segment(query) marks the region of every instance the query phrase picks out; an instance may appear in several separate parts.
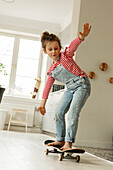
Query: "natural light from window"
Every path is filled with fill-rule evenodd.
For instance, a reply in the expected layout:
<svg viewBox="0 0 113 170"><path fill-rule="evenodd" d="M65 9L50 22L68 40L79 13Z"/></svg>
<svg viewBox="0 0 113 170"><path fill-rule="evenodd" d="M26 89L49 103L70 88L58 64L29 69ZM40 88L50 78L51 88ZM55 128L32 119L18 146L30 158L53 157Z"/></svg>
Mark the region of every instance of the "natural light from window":
<svg viewBox="0 0 113 170"><path fill-rule="evenodd" d="M37 74L38 66L39 62L40 48L41 45L39 41L30 40L26 39L20 39L20 43L18 56L18 60L16 76L16 83L15 81L16 89L17 94L22 93L30 95L30 92L32 92L35 84L35 78L37 78Z"/></svg>
<svg viewBox="0 0 113 170"><path fill-rule="evenodd" d="M3 71L0 71L0 85L6 88L5 92L10 94L13 95L20 95L32 97L31 92L33 92L35 84L35 78L37 78L39 62L41 45L41 44L38 38L25 37L18 35L12 36L14 35L0 35L0 63L4 63L2 64L5 65L5 68L7 75L6 74L5 76ZM4 70L5 69L0 69L0 70Z"/></svg>
<svg viewBox="0 0 113 170"><path fill-rule="evenodd" d="M13 53L14 41L14 37L12 37L4 36L0 35L0 63L3 63L5 66L5 68L7 75L4 75L4 71L2 72L0 72L0 85L6 87L6 89L9 85L9 81L11 69L12 59Z"/></svg>

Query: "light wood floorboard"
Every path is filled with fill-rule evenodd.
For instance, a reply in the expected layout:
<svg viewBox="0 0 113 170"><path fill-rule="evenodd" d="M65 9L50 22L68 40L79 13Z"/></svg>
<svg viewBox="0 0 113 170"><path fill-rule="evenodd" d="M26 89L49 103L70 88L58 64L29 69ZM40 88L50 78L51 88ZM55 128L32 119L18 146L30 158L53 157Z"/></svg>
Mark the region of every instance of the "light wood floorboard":
<svg viewBox="0 0 113 170"><path fill-rule="evenodd" d="M52 137L47 136L49 135L34 133L27 133L7 131L0 131L0 170L73 170L77 169L78 170L95 170L93 169L100 170L113 170L113 163L97 157L87 153L81 155L81 159L80 163L78 163L73 159L63 159L63 161L59 161L58 159L58 155L57 154L53 154L45 155L45 148L44 144L43 144L46 139L55 139Z"/></svg>

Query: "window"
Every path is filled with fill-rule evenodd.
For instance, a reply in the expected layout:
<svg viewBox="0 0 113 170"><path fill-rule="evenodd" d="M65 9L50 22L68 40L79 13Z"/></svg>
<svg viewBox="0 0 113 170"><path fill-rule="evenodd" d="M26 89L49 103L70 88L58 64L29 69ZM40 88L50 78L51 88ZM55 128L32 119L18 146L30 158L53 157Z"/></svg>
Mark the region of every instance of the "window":
<svg viewBox="0 0 113 170"><path fill-rule="evenodd" d="M33 79L37 78L37 74L39 61L40 51L40 45L41 45L39 41L30 40L26 39L20 39L19 47L18 58L17 66L16 77L15 85L16 87L16 93L22 93L27 94L33 91L35 83L35 80Z"/></svg>
<svg viewBox="0 0 113 170"><path fill-rule="evenodd" d="M48 68L47 67L49 63L50 59L49 61L50 58L48 58L48 55L44 53L41 55L43 55L42 59L42 63L41 76L41 83L39 91L39 96L38 97L41 101L42 97L43 91L45 84L46 81L45 76L47 79L47 72ZM48 64L47 65L47 63L48 63Z"/></svg>
<svg viewBox="0 0 113 170"><path fill-rule="evenodd" d="M5 65L5 68L7 75L8 76L4 75L4 71L3 74L1 71L0 76L0 85L7 87L9 86L9 82L11 69L12 59L13 53L14 43L14 39L15 41L14 37L4 36L5 35L0 35L0 63L4 63L2 64Z"/></svg>
<svg viewBox="0 0 113 170"><path fill-rule="evenodd" d="M40 53L41 44L38 38L24 37L25 36L16 35L14 36L0 35L0 61L7 67L5 67L7 74L7 75L0 74L0 79L3 81L0 81L0 83L1 85L6 87L6 93L10 93L9 92L12 94L21 95L31 96L31 94L29 93L33 92L33 91L35 84L35 78L37 78L38 70L39 63Z"/></svg>

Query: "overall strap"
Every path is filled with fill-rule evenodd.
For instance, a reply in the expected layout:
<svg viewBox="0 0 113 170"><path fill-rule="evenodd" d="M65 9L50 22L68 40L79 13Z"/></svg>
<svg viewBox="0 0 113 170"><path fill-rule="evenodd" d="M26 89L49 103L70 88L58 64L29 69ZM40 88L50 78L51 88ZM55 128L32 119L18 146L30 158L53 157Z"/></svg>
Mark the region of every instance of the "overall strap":
<svg viewBox="0 0 113 170"><path fill-rule="evenodd" d="M61 54L60 52L59 60L61 63Z"/></svg>

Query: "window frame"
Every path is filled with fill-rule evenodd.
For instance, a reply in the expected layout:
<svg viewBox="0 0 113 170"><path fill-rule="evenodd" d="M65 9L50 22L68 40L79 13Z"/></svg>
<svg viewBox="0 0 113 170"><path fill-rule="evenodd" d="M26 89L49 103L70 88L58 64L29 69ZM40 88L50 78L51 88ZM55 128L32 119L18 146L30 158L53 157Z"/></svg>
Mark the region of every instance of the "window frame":
<svg viewBox="0 0 113 170"><path fill-rule="evenodd" d="M11 69L9 81L9 89L7 93L6 94L6 95L10 94L15 96L16 95L12 93L10 89L15 89L16 74L17 68L18 55L19 49L20 39L26 39L36 41L40 41L40 35L31 34L27 33L23 33L14 31L10 31L12 32L11 34L9 30L9 32L6 30L2 30L2 32L0 28L0 35L2 36L13 37L14 39L14 45L12 58L11 65ZM41 71L42 63L40 61L41 59L40 60L41 56L41 47L40 50L39 62L40 64L41 63L41 65L39 64L39 65L37 69L37 77L38 75L39 73L40 75L40 71L39 71L40 69ZM28 97L27 94L26 97ZM35 84L34 85L35 87Z"/></svg>

